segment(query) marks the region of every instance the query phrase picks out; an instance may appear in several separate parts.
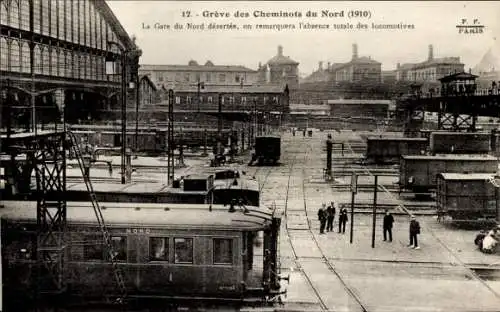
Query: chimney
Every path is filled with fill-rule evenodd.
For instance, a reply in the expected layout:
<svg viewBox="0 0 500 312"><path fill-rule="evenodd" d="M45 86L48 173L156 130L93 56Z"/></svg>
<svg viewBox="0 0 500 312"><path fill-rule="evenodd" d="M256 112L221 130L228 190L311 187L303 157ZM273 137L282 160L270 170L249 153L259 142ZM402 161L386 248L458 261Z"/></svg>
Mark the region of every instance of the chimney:
<svg viewBox="0 0 500 312"><path fill-rule="evenodd" d="M322 68L323 62L322 61L319 61L319 71L322 71L324 69Z"/></svg>
<svg viewBox="0 0 500 312"><path fill-rule="evenodd" d="M431 45L429 45L428 50L428 61L434 60L433 59L433 46Z"/></svg>
<svg viewBox="0 0 500 312"><path fill-rule="evenodd" d="M353 60L358 58L358 53L357 44L353 44L352 47L352 58Z"/></svg>
<svg viewBox="0 0 500 312"><path fill-rule="evenodd" d="M283 56L283 48L280 44L278 47L278 56Z"/></svg>
<svg viewBox="0 0 500 312"><path fill-rule="evenodd" d="M401 66L399 62L397 64L397 68L398 70Z"/></svg>
<svg viewBox="0 0 500 312"><path fill-rule="evenodd" d="M328 62L328 68L326 69L330 70L331 68L331 62Z"/></svg>

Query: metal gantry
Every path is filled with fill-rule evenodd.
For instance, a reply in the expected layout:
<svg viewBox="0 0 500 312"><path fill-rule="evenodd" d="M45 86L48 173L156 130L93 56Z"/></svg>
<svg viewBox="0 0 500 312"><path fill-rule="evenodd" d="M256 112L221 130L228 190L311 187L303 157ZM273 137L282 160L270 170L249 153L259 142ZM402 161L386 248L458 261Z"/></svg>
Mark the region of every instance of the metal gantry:
<svg viewBox="0 0 500 312"><path fill-rule="evenodd" d="M15 196L19 190L23 193L31 191L29 187L33 170L36 178L36 189L33 194L37 201L37 227L36 256L37 264L32 281L36 284L34 288L37 299L41 300L44 295L53 295L62 294L66 288L64 269L65 240L66 224L66 136L64 131L39 131L36 135L32 132L2 135L2 140L5 140L4 152L10 156L10 162L9 167L13 169L7 173L10 195ZM19 160L25 157L25 161Z"/></svg>

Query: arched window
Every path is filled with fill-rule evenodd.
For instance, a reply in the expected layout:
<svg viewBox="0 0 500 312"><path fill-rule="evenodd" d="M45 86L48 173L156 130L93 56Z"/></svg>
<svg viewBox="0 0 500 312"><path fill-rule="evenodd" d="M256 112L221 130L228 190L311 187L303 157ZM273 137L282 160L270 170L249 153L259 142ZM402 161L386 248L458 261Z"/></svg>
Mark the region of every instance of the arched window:
<svg viewBox="0 0 500 312"><path fill-rule="evenodd" d="M71 77L74 78L78 78L79 76L79 59L78 52L74 51L72 51L71 53L70 51L71 57Z"/></svg>
<svg viewBox="0 0 500 312"><path fill-rule="evenodd" d="M79 59L78 66L80 69L79 78L81 79L85 79L86 75L86 57L83 55L79 55Z"/></svg>
<svg viewBox="0 0 500 312"><path fill-rule="evenodd" d="M88 54L87 57L87 73L86 77L87 79L91 79L95 78L93 76L95 70L93 69L94 65L94 60L93 55Z"/></svg>
<svg viewBox="0 0 500 312"><path fill-rule="evenodd" d="M34 32L36 33L40 33L41 31L41 0L32 0L33 2L33 20Z"/></svg>
<svg viewBox="0 0 500 312"><path fill-rule="evenodd" d="M59 51L58 49L58 71L57 75L61 77L64 77L66 73L65 64L65 54L64 50L60 49Z"/></svg>
<svg viewBox="0 0 500 312"><path fill-rule="evenodd" d="M57 38L58 33L57 33L58 13L58 5L59 5L58 1L51 1L50 4L50 35L55 38Z"/></svg>
<svg viewBox="0 0 500 312"><path fill-rule="evenodd" d="M42 34L47 35L49 35L50 28L49 19L49 2L47 1L41 1L41 5L42 9L41 11L42 25L41 29Z"/></svg>
<svg viewBox="0 0 500 312"><path fill-rule="evenodd" d="M62 69L61 76L68 77L70 77L70 72L71 74L70 67L70 61L68 58L68 51L64 49L63 49L61 53L62 59Z"/></svg>
<svg viewBox="0 0 500 312"><path fill-rule="evenodd" d="M90 3L87 3L86 12L86 44L89 46L94 47L93 29L95 23L94 18L92 15L93 11L91 10L92 6Z"/></svg>
<svg viewBox="0 0 500 312"><path fill-rule="evenodd" d="M31 61L30 50L28 41L21 41L21 71L25 73L30 73L31 71Z"/></svg>
<svg viewBox="0 0 500 312"><path fill-rule="evenodd" d="M20 55L20 50L19 41L14 39L11 41L10 54L10 70L16 72L20 72L21 70Z"/></svg>
<svg viewBox="0 0 500 312"><path fill-rule="evenodd" d="M0 22L3 24L8 25L9 23L7 1L3 1L1 2L0 3Z"/></svg>
<svg viewBox="0 0 500 312"><path fill-rule="evenodd" d="M11 0L10 7L10 26L14 27L15 28L19 28L19 20L20 22L19 13L19 4L18 0Z"/></svg>
<svg viewBox="0 0 500 312"><path fill-rule="evenodd" d="M58 62L59 56L59 50L56 48L52 48L50 58L51 66L51 70L50 74L53 76L58 76L59 74Z"/></svg>
<svg viewBox="0 0 500 312"><path fill-rule="evenodd" d="M46 75L50 75L50 69L49 65L51 61L50 60L50 54L49 47L45 45L42 51L42 62L43 60L42 74Z"/></svg>
<svg viewBox="0 0 500 312"><path fill-rule="evenodd" d="M85 26L86 16L89 15L85 13L85 2L83 1L79 1L79 16L80 14L79 23L79 28L80 26L79 33L79 43L83 45L85 44L85 32L86 28Z"/></svg>
<svg viewBox="0 0 500 312"><path fill-rule="evenodd" d="M25 30L29 30L30 28L30 9L29 0L19 0L20 4L19 6L20 8L20 28Z"/></svg>
<svg viewBox="0 0 500 312"><path fill-rule="evenodd" d="M42 56L42 46L40 45L35 45L34 52L34 70L35 74L42 74L42 61L43 63Z"/></svg>
<svg viewBox="0 0 500 312"><path fill-rule="evenodd" d="M8 59L9 55L8 50L8 43L6 38L4 37L0 37L0 70L5 71L9 70L8 69ZM4 4L0 4L2 7L3 5Z"/></svg>
<svg viewBox="0 0 500 312"><path fill-rule="evenodd" d="M79 5L78 1L73 1L72 18L70 22L72 23L73 32L73 36L72 40L74 43L78 43L79 41L79 12L78 7L79 9Z"/></svg>

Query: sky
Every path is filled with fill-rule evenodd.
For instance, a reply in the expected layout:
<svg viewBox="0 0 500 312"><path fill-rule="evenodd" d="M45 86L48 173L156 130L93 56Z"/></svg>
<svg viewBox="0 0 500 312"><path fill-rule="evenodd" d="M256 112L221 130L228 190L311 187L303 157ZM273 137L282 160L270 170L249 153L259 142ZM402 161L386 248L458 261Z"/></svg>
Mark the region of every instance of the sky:
<svg viewBox="0 0 500 312"><path fill-rule="evenodd" d="M283 45L283 54L300 63L299 70L302 77L317 69L321 60L326 67L327 62L337 63L350 61L352 53L352 44L357 43L359 56L368 56L382 63L382 70L394 70L398 63L421 62L427 59L429 43L433 45L434 57L459 56L467 69L475 66L490 48L500 52L500 2L494 1L481 2L421 1L354 2L346 1L254 1L144 1L106 0L108 4L127 32L137 38L137 43L142 50L141 64L186 64L192 59L203 65L209 59L216 65L242 65L256 70L260 61L263 65L276 54L278 45ZM458 25L462 25L465 19L465 25L483 25L482 33L459 33ZM411 29L385 29L373 28L372 24L400 24L413 25ZM210 22L219 25L235 24L239 29L208 29ZM328 25L330 29L300 29L300 24ZM354 29L333 29L334 25L351 24ZM275 25L273 29L257 29L257 25ZM205 29L187 29L188 23ZM273 16L273 14L290 13L288 17ZM358 23L368 26L368 29L357 29ZM296 28L276 29L285 24ZM175 24L183 25L183 29L175 29ZM316 17L308 16L307 12L316 13ZM243 29L248 24L252 29ZM249 15L241 17L241 13Z"/></svg>

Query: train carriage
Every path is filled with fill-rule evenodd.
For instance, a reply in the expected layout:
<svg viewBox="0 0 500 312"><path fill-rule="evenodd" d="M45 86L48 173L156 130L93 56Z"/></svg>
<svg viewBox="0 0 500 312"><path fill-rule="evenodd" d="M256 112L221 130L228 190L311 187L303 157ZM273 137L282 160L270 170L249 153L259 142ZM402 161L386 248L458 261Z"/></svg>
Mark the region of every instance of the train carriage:
<svg viewBox="0 0 500 312"><path fill-rule="evenodd" d="M131 300L151 302L181 302L185 304L207 302L226 302L246 305L270 303L268 298L280 296L277 249L280 220L271 210L252 207L231 207L216 205L145 204L103 203L102 212L110 233L116 258L123 273L128 296ZM67 292L64 297L89 301L102 299L103 294L117 293L112 267L102 242L102 236L90 203L73 203L68 203L67 214L68 225L64 277L67 282ZM2 219L2 236L10 239L3 240L2 253L4 280L4 298L17 298L22 293L29 294L30 286L34 286L32 270L36 262L33 248L36 237L36 202L4 201L0 212Z"/></svg>
<svg viewBox="0 0 500 312"><path fill-rule="evenodd" d="M491 133L474 133L452 132L437 131L430 133L429 143L430 149L433 154L486 154L490 152L491 148Z"/></svg>
<svg viewBox="0 0 500 312"><path fill-rule="evenodd" d="M402 155L419 155L427 150L428 140L425 138L390 137L368 137L366 140L367 144L366 159L367 163L397 163Z"/></svg>
<svg viewBox="0 0 500 312"><path fill-rule="evenodd" d="M487 155L438 155L434 156L420 155L402 155L400 165L400 177L399 181L401 189L407 189L417 193L425 193L435 189L437 184L436 180L439 173L471 173L496 172L498 167L497 158Z"/></svg>
<svg viewBox="0 0 500 312"><path fill-rule="evenodd" d="M268 163L276 165L280 159L281 155L281 136L257 136L255 139L255 152L258 163L260 165Z"/></svg>
<svg viewBox="0 0 500 312"><path fill-rule="evenodd" d="M437 188L436 195L437 213L441 220L445 216L449 216L455 221L469 221L478 220L495 219L497 210L498 200L495 186L489 181L494 177L494 173L470 173L466 174L460 173L440 173L437 178Z"/></svg>

